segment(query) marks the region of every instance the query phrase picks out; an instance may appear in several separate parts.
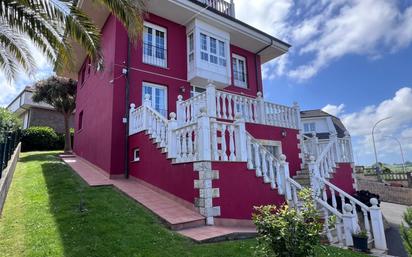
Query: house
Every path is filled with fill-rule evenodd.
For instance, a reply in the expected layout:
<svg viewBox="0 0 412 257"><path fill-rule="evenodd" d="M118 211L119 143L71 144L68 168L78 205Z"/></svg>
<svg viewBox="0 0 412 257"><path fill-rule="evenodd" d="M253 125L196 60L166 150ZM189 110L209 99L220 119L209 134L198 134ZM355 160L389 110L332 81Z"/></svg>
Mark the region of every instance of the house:
<svg viewBox="0 0 412 257"><path fill-rule="evenodd" d="M22 121L22 128L25 129L35 126L45 126L53 128L56 132L60 133L64 133L64 119L62 115L58 112L51 106L43 102L36 103L32 100L32 96L34 91L33 87L27 86L22 91L7 107L7 109L18 116ZM70 121L70 127L74 129L74 116Z"/></svg>
<svg viewBox="0 0 412 257"><path fill-rule="evenodd" d="M357 207L370 216L371 210L350 195L354 192L351 162L341 157L339 141L333 140L325 146L301 134L301 121L299 105L286 106L264 101L261 71L262 65L287 53L290 45L237 19L233 1L215 0L150 0L148 6L142 38L136 46L130 43L125 28L108 11L90 1L80 1L79 5L101 28L105 69L102 73L94 71L83 50L74 44L75 55L77 74L63 74L78 79L76 123L74 152L82 158L101 168L111 178L125 177L129 179L138 180L172 196L178 201L197 209L208 225L250 224L254 206L272 204L279 205L286 202L295 207L299 206L298 191L302 188L294 176L316 189L317 200L326 218L330 215L336 215L338 221L333 233L325 226L329 239L345 245L351 245L352 225L364 222L357 215ZM371 241L375 240L375 247L384 249L380 222L361 224L369 233ZM353 203L344 210L336 208L337 195L345 204L345 198ZM304 157L305 144L318 151L319 155Z"/></svg>

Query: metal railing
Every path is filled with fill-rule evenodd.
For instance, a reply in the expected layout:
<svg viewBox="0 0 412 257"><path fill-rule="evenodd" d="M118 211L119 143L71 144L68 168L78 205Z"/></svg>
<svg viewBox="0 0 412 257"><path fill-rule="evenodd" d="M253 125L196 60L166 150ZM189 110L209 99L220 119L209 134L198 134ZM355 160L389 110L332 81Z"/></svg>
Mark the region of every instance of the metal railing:
<svg viewBox="0 0 412 257"><path fill-rule="evenodd" d="M167 61L168 53L166 48L151 44L145 43L143 43L143 63L149 64L161 67L167 67Z"/></svg>
<svg viewBox="0 0 412 257"><path fill-rule="evenodd" d="M234 1L232 0L229 2L225 0L196 0L199 2L211 7L212 8L218 11L230 16L235 17L235 10Z"/></svg>
<svg viewBox="0 0 412 257"><path fill-rule="evenodd" d="M8 163L10 159L20 140L20 134L21 134L19 130L11 132L4 132L0 133L0 179L2 176L3 170L6 169Z"/></svg>

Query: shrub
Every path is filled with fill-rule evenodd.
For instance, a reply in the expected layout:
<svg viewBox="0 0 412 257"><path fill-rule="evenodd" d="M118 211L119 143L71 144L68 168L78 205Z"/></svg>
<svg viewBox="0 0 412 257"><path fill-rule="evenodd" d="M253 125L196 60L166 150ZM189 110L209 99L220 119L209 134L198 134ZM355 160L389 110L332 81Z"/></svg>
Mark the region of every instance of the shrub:
<svg viewBox="0 0 412 257"><path fill-rule="evenodd" d="M408 208L405 214L404 215L404 220L407 226L405 226L402 222L401 227L401 234L405 248L409 255L410 256L412 256L412 208Z"/></svg>
<svg viewBox="0 0 412 257"><path fill-rule="evenodd" d="M59 137L57 133L52 128L48 127L31 127L23 131L22 136L22 151L26 152L29 151L39 151L54 150L58 150L62 149L61 145L59 142Z"/></svg>
<svg viewBox="0 0 412 257"><path fill-rule="evenodd" d="M304 189L299 194L302 201L302 208L298 211L285 204L279 207L270 205L268 206L255 207L256 213L253 214L253 219L258 231L256 254L260 256L291 257L310 257L315 256L315 248L320 245L320 241L323 224L313 202L312 194L309 189Z"/></svg>

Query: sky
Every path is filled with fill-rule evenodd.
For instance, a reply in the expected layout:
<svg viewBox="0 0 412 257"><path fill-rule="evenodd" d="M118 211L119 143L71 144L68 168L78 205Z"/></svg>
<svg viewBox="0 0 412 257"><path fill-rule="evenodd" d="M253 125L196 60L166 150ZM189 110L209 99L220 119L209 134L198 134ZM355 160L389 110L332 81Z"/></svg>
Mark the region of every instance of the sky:
<svg viewBox="0 0 412 257"><path fill-rule="evenodd" d="M235 0L237 18L293 45L288 53L264 65L263 72L265 98L272 102L290 105L297 100L302 110L311 109L322 109L341 118L351 134L353 142L355 161L359 164L370 164L374 162L372 142L370 134L374 123L383 118L392 117L379 125L376 131L376 138L379 161L390 163L401 163L400 149L393 136L401 141L405 154L405 159L412 161L412 0L254 0ZM0 106L6 106L25 86L38 79L47 78L52 72L51 67L40 53L33 48L33 52L39 68L32 79L22 74L15 82L9 83L0 72Z"/></svg>

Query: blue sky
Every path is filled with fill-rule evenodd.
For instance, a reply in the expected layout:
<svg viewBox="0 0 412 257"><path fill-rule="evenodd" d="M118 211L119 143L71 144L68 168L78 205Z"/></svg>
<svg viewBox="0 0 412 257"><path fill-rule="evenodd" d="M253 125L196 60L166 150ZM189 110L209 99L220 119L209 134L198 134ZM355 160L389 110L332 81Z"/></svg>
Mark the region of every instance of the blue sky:
<svg viewBox="0 0 412 257"><path fill-rule="evenodd" d="M395 142L384 138L385 135L395 136L402 141L406 159L412 161L412 0L307 0L303 1L285 0L235 0L237 18L271 34L293 45L289 53L265 65L263 71L265 91L265 98L274 102L290 105L296 100L303 109L316 109L321 108L341 118L352 134L356 162L363 164L373 163L373 153L370 135L370 131L375 121L392 115L392 119L382 124L377 134L379 160L391 163L400 161L400 154ZM33 80L23 75L15 82L10 85L0 73L0 106L7 105L19 92L22 88ZM46 78L52 70L41 54L33 50L39 68L34 79Z"/></svg>

